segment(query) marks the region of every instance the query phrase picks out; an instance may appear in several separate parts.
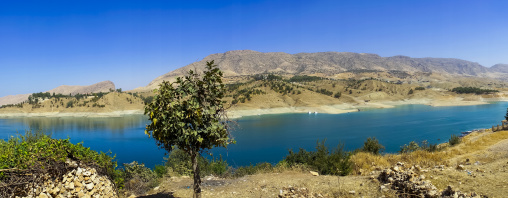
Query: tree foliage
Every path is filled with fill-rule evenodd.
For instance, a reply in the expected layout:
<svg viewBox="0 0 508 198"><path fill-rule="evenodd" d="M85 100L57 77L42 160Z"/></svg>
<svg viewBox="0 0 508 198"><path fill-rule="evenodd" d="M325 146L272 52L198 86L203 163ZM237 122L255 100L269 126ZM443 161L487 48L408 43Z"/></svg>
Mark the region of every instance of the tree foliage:
<svg viewBox="0 0 508 198"><path fill-rule="evenodd" d="M498 92L498 90L482 89L474 87L457 87L450 90L453 92L455 92L459 94L468 93L474 93L479 95L480 94L486 94L494 92Z"/></svg>
<svg viewBox="0 0 508 198"><path fill-rule="evenodd" d="M375 155L379 155L384 152L385 148L382 144L380 144L378 140L374 137L370 138L370 137L364 142L364 146L361 149L362 151L371 153Z"/></svg>
<svg viewBox="0 0 508 198"><path fill-rule="evenodd" d="M145 114L149 116L150 124L146 125L145 133L156 140L156 144L170 153L176 146L191 156L194 173L194 191L195 195L200 196L200 189L199 185L201 182L199 175L198 157L202 151L216 147L225 147L230 143L235 143L230 137L230 131L227 124L227 118L222 99L225 94L225 88L221 78L223 74L211 60L207 65L202 77L191 70L187 73L189 74L183 78L179 77L172 83L165 81L160 84L152 102L145 105Z"/></svg>

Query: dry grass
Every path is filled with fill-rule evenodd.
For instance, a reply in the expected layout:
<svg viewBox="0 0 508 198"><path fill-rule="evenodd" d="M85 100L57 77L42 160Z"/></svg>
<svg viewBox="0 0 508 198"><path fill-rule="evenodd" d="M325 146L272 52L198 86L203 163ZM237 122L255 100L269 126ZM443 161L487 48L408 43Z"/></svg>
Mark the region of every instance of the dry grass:
<svg viewBox="0 0 508 198"><path fill-rule="evenodd" d="M448 166L457 164L458 162L468 158L472 161L492 162L497 158L493 155L484 152L486 149L495 144L504 140L508 139L508 131L492 132L487 131L483 133L473 133L463 138L462 143L456 146L452 147L441 145L444 149L437 152L431 152L419 150L411 153L399 154L376 155L361 152L354 155L351 160L355 163L354 172L358 174L364 174L374 170L377 168L386 168L398 162L403 162L412 165L419 165L422 167L433 167L439 165L443 165ZM473 155L473 154L483 153L482 155Z"/></svg>

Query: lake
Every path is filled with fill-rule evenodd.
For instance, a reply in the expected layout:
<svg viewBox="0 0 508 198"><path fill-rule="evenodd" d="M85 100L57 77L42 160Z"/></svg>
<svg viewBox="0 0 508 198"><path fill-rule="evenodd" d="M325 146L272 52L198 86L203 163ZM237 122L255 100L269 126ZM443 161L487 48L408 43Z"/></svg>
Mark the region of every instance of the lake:
<svg viewBox="0 0 508 198"><path fill-rule="evenodd" d="M316 141L326 139L326 143L333 148L340 142L345 144L345 148L349 150L360 148L367 137L376 137L386 148L386 152L396 153L401 146L410 142L427 140L431 143L446 143L452 134L458 135L463 131L482 128L489 128L500 123L504 118L508 106L508 102L496 102L485 105L449 107L433 107L422 105L405 105L387 109L375 109L358 112L342 114L287 114L252 116L242 118L237 120L238 126L233 135L237 141L237 145L230 145L228 149L220 148L211 150L215 157L220 154L233 166L239 166L266 162L275 163L283 159L290 149L296 150L300 147L312 151L316 145ZM69 138L74 143L83 142L83 145L94 150L106 152L110 150L117 156L118 164L136 161L145 163L149 168L162 163L166 152L157 148L154 141L144 134L144 128L148 121L146 116L137 115L117 118L78 118L68 117L56 118L34 117L12 118L0 118L0 138L6 139L18 132L23 133L28 129L42 129L47 132L51 132L54 138Z"/></svg>

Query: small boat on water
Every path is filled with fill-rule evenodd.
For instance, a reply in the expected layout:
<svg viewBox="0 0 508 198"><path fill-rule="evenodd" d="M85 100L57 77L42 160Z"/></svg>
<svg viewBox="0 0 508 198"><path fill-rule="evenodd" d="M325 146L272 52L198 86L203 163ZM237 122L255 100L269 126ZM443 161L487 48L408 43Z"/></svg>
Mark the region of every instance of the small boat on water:
<svg viewBox="0 0 508 198"><path fill-rule="evenodd" d="M318 114L318 112L314 112L314 114Z"/></svg>
<svg viewBox="0 0 508 198"><path fill-rule="evenodd" d="M311 111L309 111L308 114L311 114Z"/></svg>

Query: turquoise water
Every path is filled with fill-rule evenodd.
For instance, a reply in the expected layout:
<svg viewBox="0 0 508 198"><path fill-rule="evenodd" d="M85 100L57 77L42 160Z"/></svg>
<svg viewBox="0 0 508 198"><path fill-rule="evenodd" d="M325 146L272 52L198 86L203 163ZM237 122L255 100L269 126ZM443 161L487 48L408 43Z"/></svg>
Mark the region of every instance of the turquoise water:
<svg viewBox="0 0 508 198"><path fill-rule="evenodd" d="M334 147L340 142L344 143L347 149L352 150L361 147L367 137L376 137L386 148L386 152L397 152L401 146L413 140L420 141L427 140L432 143L439 143L446 142L452 134L460 134L460 132L479 128L488 128L499 123L503 119L508 106L508 102L499 102L486 105L451 107L432 107L421 105L405 105L387 109L377 109L366 111L335 115L327 114L288 114L253 116L237 119L239 125L233 134L237 141L237 145L231 145L226 149L221 148L210 151L216 156L220 153L232 166L255 164L259 162L277 163L288 153L288 149L298 149L299 147L311 150L315 147L316 141L326 139L329 146ZM156 164L162 164L165 151L157 148L154 141L144 134L144 127L148 122L145 116L126 116L121 118L12 118L0 119L0 138L6 139L10 136L30 128L40 128L51 133L54 138L65 138L70 137L73 143L84 142L84 145L98 151L111 151L116 154L119 163L126 163L136 160L152 167Z"/></svg>

